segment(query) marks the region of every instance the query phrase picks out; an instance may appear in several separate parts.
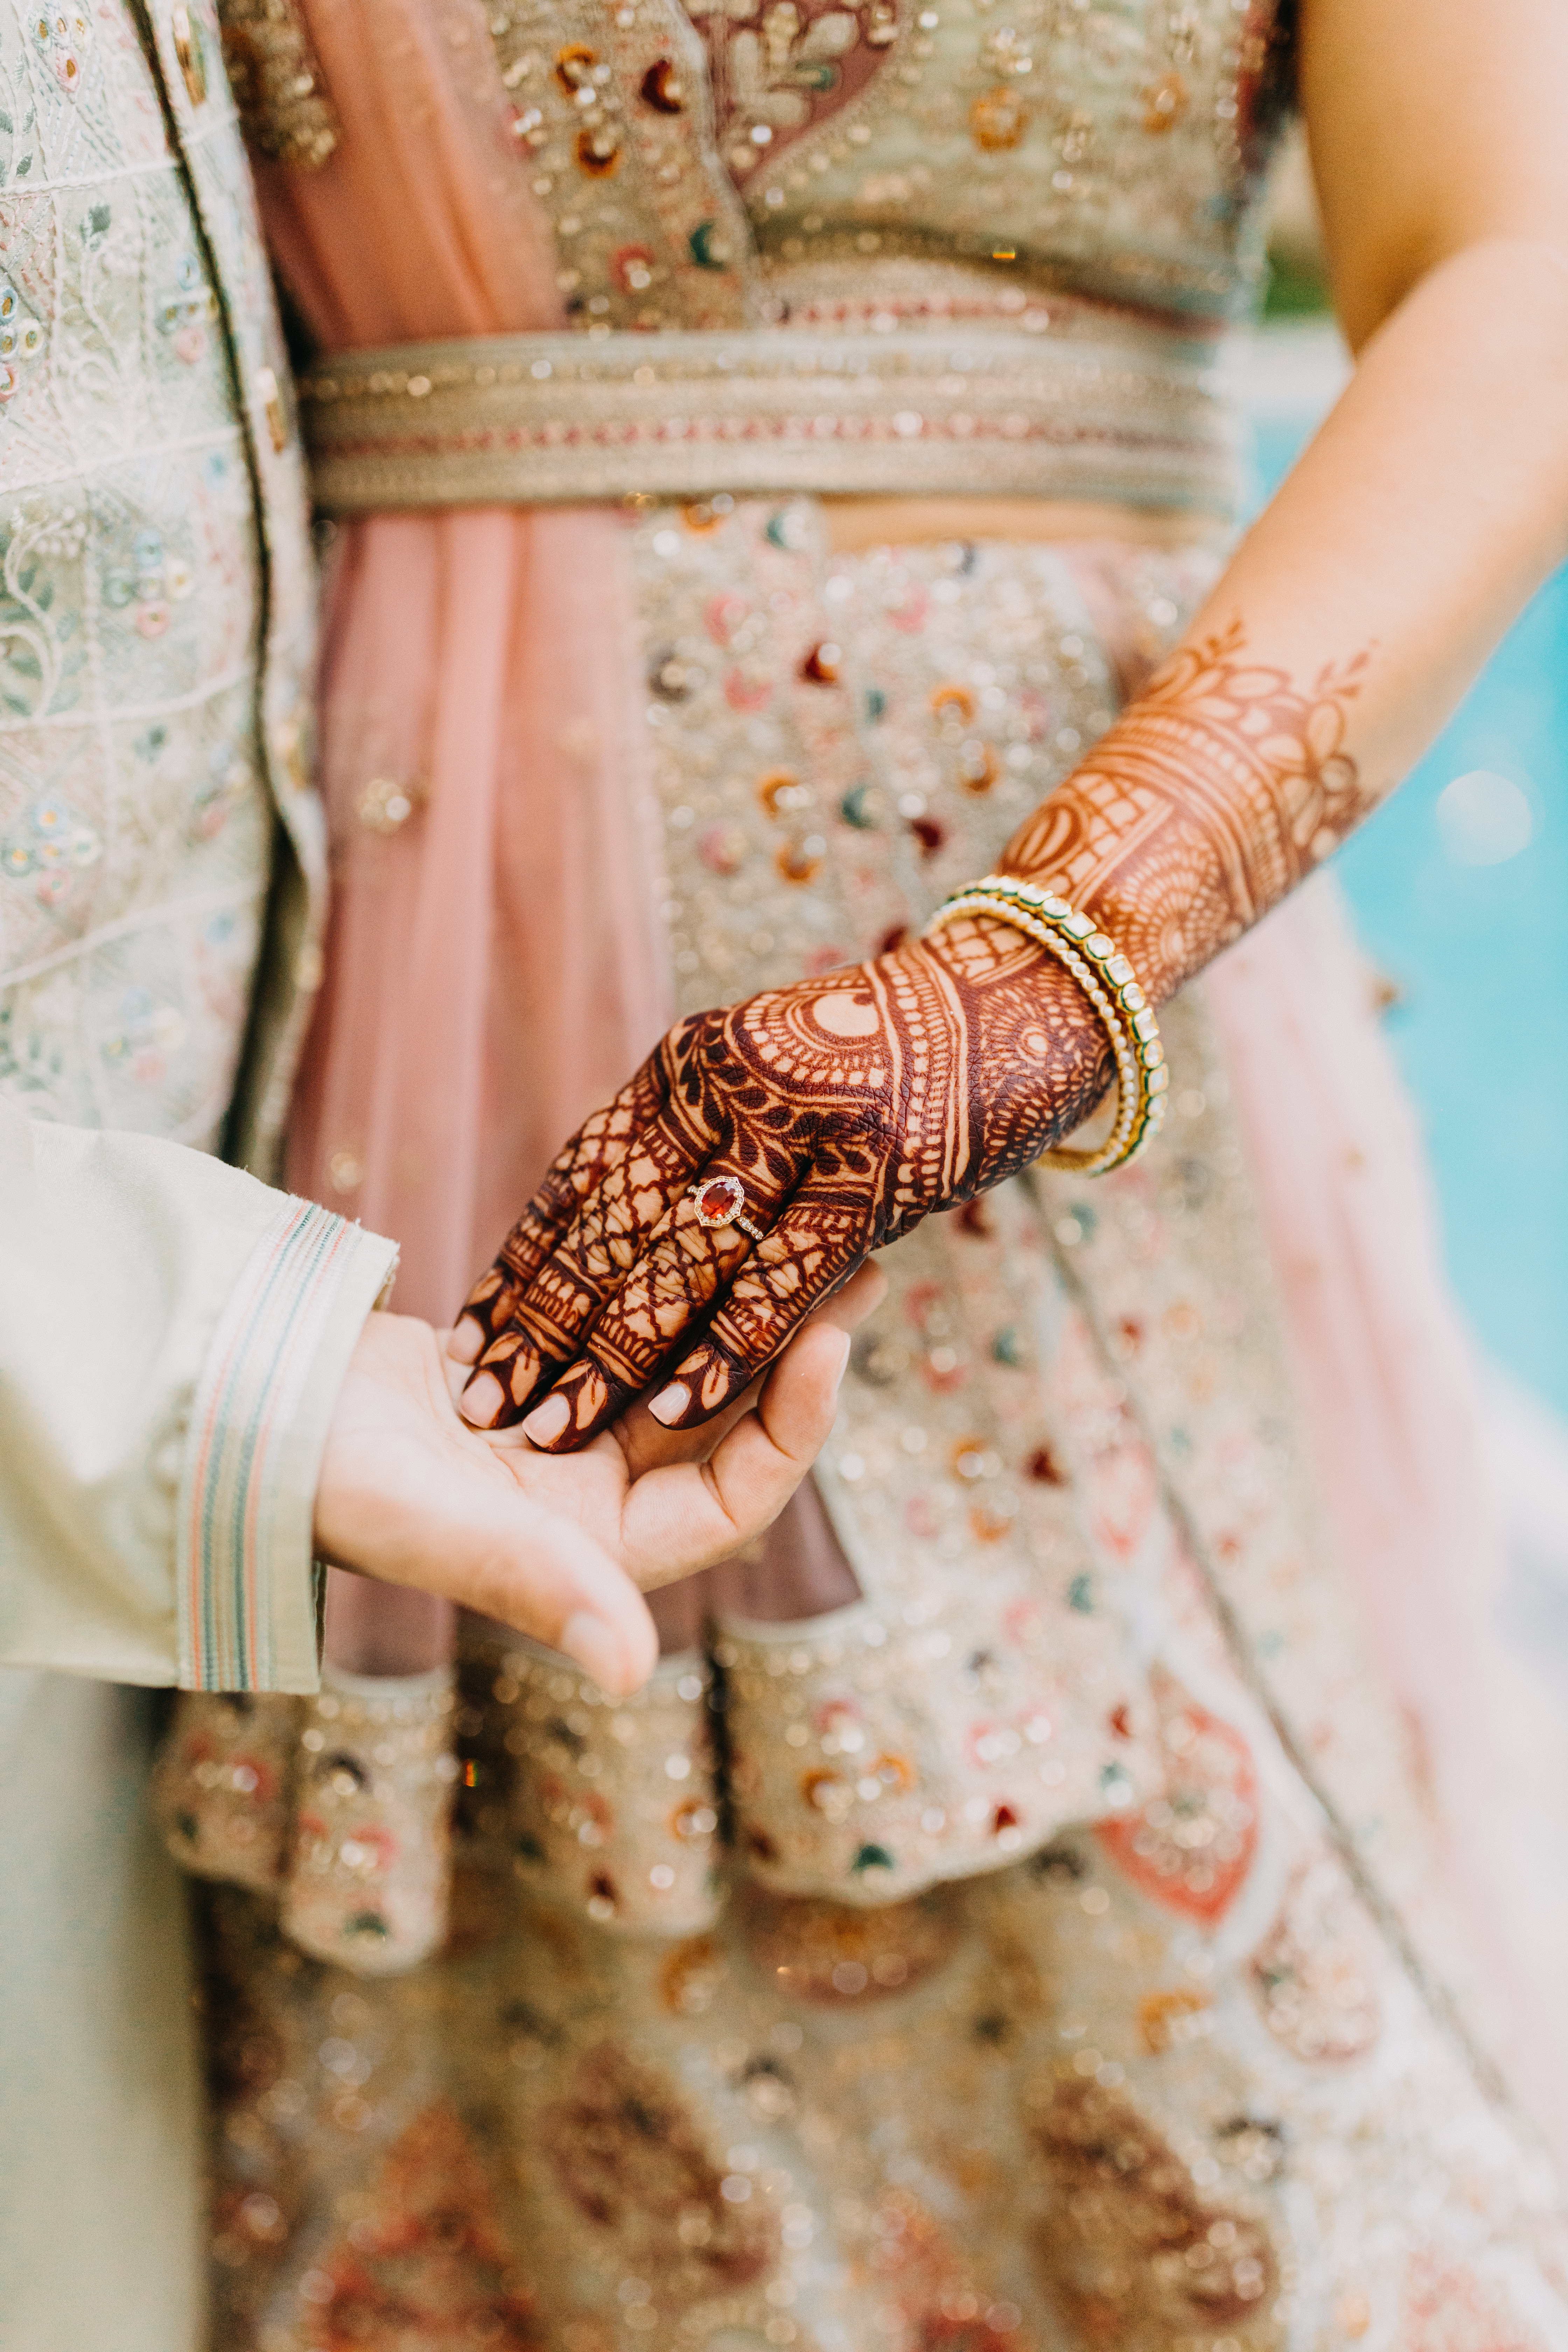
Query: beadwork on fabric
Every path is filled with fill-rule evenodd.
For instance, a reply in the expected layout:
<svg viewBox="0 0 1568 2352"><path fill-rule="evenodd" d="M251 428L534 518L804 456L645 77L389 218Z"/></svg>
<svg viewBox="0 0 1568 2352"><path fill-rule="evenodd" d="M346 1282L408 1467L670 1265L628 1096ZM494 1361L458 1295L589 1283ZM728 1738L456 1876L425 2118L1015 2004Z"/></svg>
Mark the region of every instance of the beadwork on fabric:
<svg viewBox="0 0 1568 2352"><path fill-rule="evenodd" d="M1321 1519L1240 1125L1201 988L1162 1012L1172 1112L1144 1157L1099 1183L1033 1171L921 1227L885 1254L889 1297L855 1342L837 1428L815 1475L858 1595L829 1615L784 1624L719 1616L632 1701L612 1701L563 1660L485 1627L463 1634L453 1730L458 1812L449 1934L425 1964L374 1977L299 1950L253 1867L211 1868L244 1813L226 1729L186 1840L222 1885L205 1897L218 2090L216 2323L225 2352L472 2343L592 2352L1555 2352L1568 2341L1568 2260L1551 2174L1464 2023L1469 1988L1404 1727L1370 1666L1358 1601ZM825 494L970 482L968 447L988 488L1225 514L1229 436L1209 362L1256 277L1260 175L1289 89L1290 12L1252 0L770 0L684 12L669 0L493 0L468 26L493 51L504 152L550 222L563 331L324 359L312 375L308 426L345 508L497 497L623 499L673 984L683 1013L819 974L914 935L1073 769L1203 601L1226 550L954 539L836 552ZM976 392L990 353L1030 398Z"/></svg>

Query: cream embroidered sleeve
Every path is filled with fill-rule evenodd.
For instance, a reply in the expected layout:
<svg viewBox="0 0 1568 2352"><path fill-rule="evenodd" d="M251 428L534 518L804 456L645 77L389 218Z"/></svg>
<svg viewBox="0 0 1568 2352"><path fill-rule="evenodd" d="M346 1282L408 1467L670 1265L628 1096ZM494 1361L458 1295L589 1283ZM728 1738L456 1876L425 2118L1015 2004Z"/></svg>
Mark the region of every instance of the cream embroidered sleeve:
<svg viewBox="0 0 1568 2352"><path fill-rule="evenodd" d="M330 1413L358 1332L395 1267L394 1244L197 1152L152 1138L37 1123L0 1098L0 1664L50 1668L132 1683L210 1689L311 1691L319 1679L310 1528L315 1485Z"/></svg>

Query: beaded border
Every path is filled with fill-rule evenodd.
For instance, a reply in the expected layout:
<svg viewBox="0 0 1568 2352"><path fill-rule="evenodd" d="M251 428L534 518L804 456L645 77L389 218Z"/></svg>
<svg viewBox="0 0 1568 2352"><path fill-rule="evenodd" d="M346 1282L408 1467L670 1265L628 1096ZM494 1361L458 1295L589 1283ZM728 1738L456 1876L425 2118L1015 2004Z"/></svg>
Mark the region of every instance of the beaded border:
<svg viewBox="0 0 1568 2352"><path fill-rule="evenodd" d="M1105 1174L1135 1160L1158 1132L1165 1114L1169 1073L1155 1016L1129 960L1095 921L1050 891L1018 877L993 873L963 887L942 902L925 926L926 938L960 916L984 912L1009 924L1050 951L1079 983L1104 1026L1117 1064L1118 1109L1110 1137L1096 1150L1057 1149L1041 1154L1037 1165L1087 1176Z"/></svg>
<svg viewBox="0 0 1568 2352"><path fill-rule="evenodd" d="M916 490L1118 499L1132 505L1230 515L1236 503L1232 430L1205 353L1163 329L1065 339L989 326L955 331L950 321L939 331L738 331L538 334L411 344L340 355L302 380L300 412L317 506L333 515L468 505L655 498Z"/></svg>

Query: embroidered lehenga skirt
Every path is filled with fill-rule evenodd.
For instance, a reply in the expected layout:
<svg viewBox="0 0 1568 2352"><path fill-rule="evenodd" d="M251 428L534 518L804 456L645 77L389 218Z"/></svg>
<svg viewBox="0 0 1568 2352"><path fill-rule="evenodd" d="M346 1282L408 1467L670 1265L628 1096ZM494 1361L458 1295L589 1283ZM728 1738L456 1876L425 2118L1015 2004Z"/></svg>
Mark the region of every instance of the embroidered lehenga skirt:
<svg viewBox="0 0 1568 2352"><path fill-rule="evenodd" d="M218 2343L271 2352L455 2352L469 2346L696 2352L1271 2352L1284 2347L1477 2352L1568 2344L1550 2171L1455 2015L1429 1822L1315 1498L1242 1136L1201 988L1170 1010L1173 1116L1144 1161L1098 1185L1033 1173L925 1226L885 1255L889 1297L856 1341L837 1430L816 1476L861 1597L805 1623L717 1622L633 1700L611 1703L557 1656L476 1633L460 1658L458 1871L448 1943L410 1973L372 1979L311 1960L282 1940L266 1899L226 1887L207 1895L219 2060ZM674 969L683 1006L696 1008L876 950L977 871L1114 714L1123 680L1177 635L1213 572L1206 555L979 541L834 554L811 500L719 500L646 510L632 528Z"/></svg>

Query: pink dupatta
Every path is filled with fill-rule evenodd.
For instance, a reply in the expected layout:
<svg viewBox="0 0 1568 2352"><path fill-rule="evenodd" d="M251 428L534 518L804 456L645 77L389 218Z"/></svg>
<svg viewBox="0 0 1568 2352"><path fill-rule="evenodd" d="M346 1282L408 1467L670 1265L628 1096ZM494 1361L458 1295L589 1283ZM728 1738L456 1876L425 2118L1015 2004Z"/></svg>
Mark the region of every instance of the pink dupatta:
<svg viewBox="0 0 1568 2352"><path fill-rule="evenodd" d="M398 1239L400 1307L447 1321L562 1142L595 1104L617 1087L668 1023L670 1006L653 892L635 623L617 517L580 509L376 517L343 527L329 573L321 677L321 751L336 891L326 975L295 1109L288 1166L290 1184ZM312 332L328 351L408 339L550 330L563 324L546 232L523 183L481 15L463 0L316 0L309 25L345 131L340 151L319 174L263 167L260 199L271 248ZM415 813L384 832L402 798Z"/></svg>

